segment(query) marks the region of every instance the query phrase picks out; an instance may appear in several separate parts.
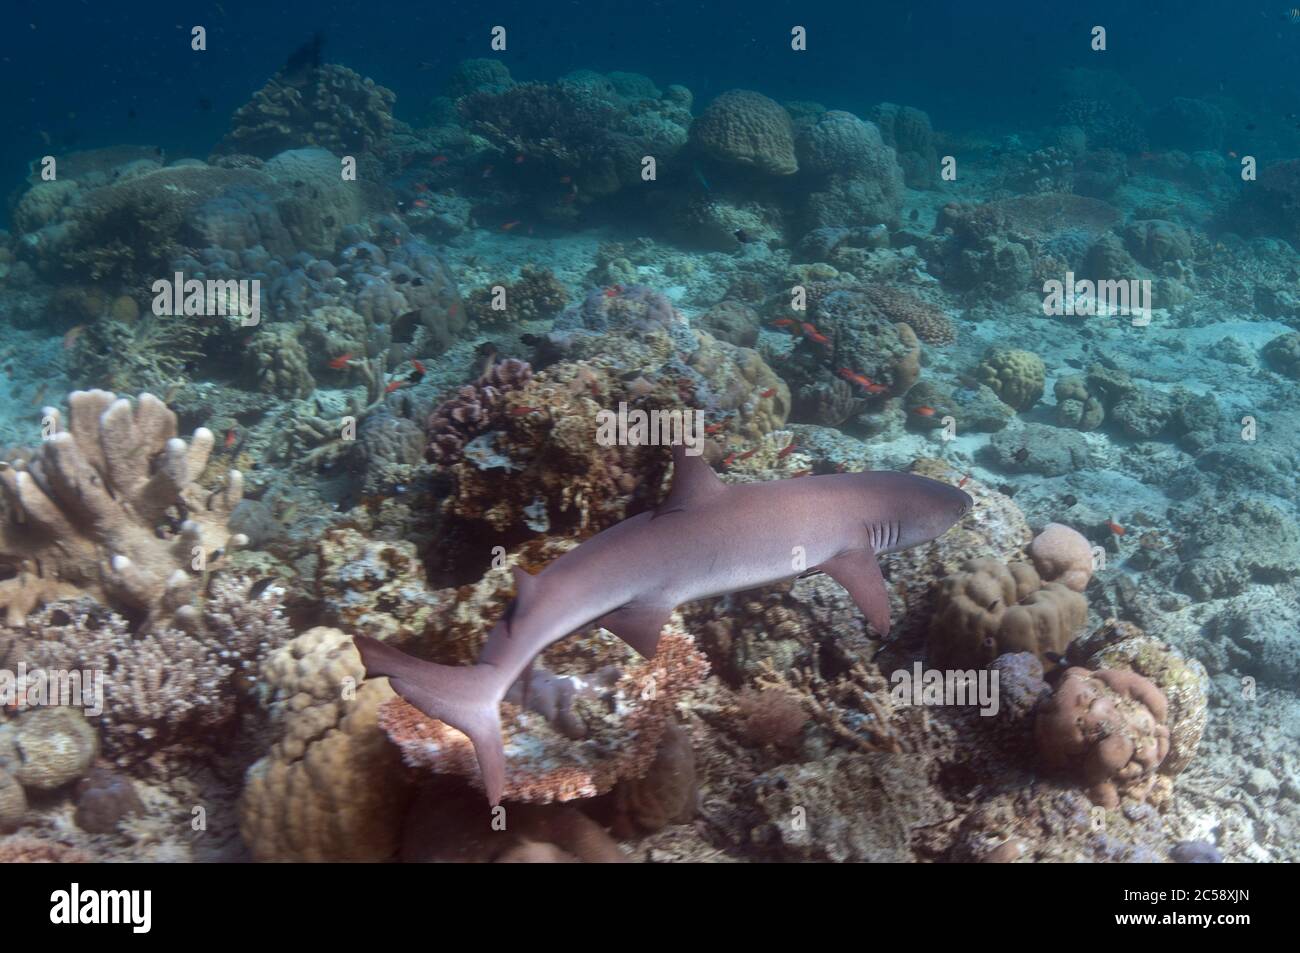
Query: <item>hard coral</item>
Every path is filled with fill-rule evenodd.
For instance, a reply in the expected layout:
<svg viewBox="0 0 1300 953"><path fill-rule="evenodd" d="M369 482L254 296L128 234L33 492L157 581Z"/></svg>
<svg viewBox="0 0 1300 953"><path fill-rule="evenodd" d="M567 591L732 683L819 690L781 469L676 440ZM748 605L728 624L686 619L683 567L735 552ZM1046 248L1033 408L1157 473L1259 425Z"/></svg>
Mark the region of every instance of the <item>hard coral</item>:
<svg viewBox="0 0 1300 953"><path fill-rule="evenodd" d="M363 681L363 667L349 636L335 629L315 628L292 640L268 658L263 674L272 720L280 735L268 754L249 768L239 806L241 835L256 859L266 861L382 861L396 855L402 818L410 795L397 752L376 725L378 706L395 697L385 680Z"/></svg>
<svg viewBox="0 0 1300 953"><path fill-rule="evenodd" d="M1081 668L1067 668L1051 699L1040 709L1034 730L1039 754L1047 769L1072 775L1083 784L1093 802L1112 809L1119 806L1121 793L1143 801L1155 783L1156 772L1169 751L1169 730L1166 724L1167 702L1162 692L1147 679L1131 671L1105 669L1094 672Z"/></svg>
<svg viewBox="0 0 1300 953"><path fill-rule="evenodd" d="M466 444L475 437L493 427L506 407L506 397L510 392L522 389L532 377L532 369L527 362L512 358L491 365L475 383L461 387L455 396L444 402L431 414L427 427L430 439L427 455L430 462L447 465L459 460Z"/></svg>
<svg viewBox="0 0 1300 953"><path fill-rule="evenodd" d="M947 668L976 668L985 666L998 656L1010 652L1031 652L1049 664L1050 656L1063 654L1068 644L1087 621L1087 602L1081 595L1059 583L1043 583L1034 568L1026 563L1004 563L997 559L985 558L968 561L960 572L943 580L936 596L936 611L930 625L929 646L934 664Z"/></svg>
<svg viewBox="0 0 1300 953"><path fill-rule="evenodd" d="M995 392L1002 401L1019 411L1030 409L1042 396L1045 383L1046 370L1042 360L1032 352L1022 350L993 348L986 353L976 372L977 378Z"/></svg>
<svg viewBox="0 0 1300 953"><path fill-rule="evenodd" d="M232 469L222 487L212 491L194 482L206 466L215 440L210 431L200 428L188 445L176 436L176 417L158 398L143 393L135 404L106 391L74 391L70 396L66 430L57 411L46 414L57 429L25 463L0 469L5 504L0 509L0 561L7 569L7 578L0 582L0 602L9 625L19 624L37 606L52 599L87 594L147 626L173 619L188 624L197 616L191 603L201 578L192 571L208 571L228 548L244 542L227 531L226 519L242 497L243 474Z"/></svg>
<svg viewBox="0 0 1300 953"><path fill-rule="evenodd" d="M1046 525L1029 546L1029 554L1040 577L1044 582L1059 582L1077 592L1084 592L1093 572L1091 544L1082 534L1068 526L1053 522Z"/></svg>
<svg viewBox="0 0 1300 953"><path fill-rule="evenodd" d="M338 64L325 64L297 77L279 73L233 114L231 129L217 148L217 153L239 153L269 158L284 150L317 145L340 155L383 151L393 130L392 110L396 97L392 91Z"/></svg>
<svg viewBox="0 0 1300 953"><path fill-rule="evenodd" d="M757 92L738 89L720 94L690 126L690 141L708 155L722 162L750 167L772 175L788 175L798 171L798 162L795 155L793 129L789 114L776 102Z"/></svg>

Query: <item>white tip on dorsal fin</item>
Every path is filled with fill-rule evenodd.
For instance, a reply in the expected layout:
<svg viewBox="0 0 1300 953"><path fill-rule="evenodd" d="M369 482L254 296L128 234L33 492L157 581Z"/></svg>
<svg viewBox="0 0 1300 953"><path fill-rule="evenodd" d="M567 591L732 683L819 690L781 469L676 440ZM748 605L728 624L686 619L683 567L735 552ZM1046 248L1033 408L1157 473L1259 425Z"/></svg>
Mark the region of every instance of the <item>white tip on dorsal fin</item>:
<svg viewBox="0 0 1300 953"><path fill-rule="evenodd" d="M656 510L656 515L662 515L672 511L680 510L708 499L723 491L726 487L702 455L689 456L682 445L678 444L672 447L674 469L672 486L668 495Z"/></svg>

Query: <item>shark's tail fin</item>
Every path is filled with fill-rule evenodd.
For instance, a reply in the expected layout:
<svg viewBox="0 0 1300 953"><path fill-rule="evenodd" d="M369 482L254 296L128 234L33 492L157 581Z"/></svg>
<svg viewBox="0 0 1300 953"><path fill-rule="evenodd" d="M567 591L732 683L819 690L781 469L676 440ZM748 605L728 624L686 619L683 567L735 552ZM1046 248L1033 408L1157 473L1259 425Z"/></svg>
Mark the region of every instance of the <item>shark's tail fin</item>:
<svg viewBox="0 0 1300 953"><path fill-rule="evenodd" d="M418 659L370 637L356 634L354 641L363 661L367 677L389 676L391 687L403 698L430 717L442 721L467 735L473 744L489 801L494 807L500 802L505 781L505 758L502 740L499 706L507 686L501 684L500 670L491 665L445 666Z"/></svg>

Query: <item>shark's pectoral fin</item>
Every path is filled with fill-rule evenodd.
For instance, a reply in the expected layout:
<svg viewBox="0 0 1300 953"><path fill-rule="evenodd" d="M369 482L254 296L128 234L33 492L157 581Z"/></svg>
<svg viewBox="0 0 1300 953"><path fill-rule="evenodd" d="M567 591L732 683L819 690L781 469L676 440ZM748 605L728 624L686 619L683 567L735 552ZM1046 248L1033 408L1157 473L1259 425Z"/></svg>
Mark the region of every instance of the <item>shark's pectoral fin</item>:
<svg viewBox="0 0 1300 953"><path fill-rule="evenodd" d="M595 624L610 631L627 643L642 656L648 659L655 655L661 631L672 613L673 606L629 604L596 620Z"/></svg>
<svg viewBox="0 0 1300 953"><path fill-rule="evenodd" d="M846 589L853 601L864 614L870 625L882 636L888 635L891 626L889 600L883 576L877 558L865 549L841 554L817 567L823 571Z"/></svg>
<svg viewBox="0 0 1300 953"><path fill-rule="evenodd" d="M672 449L674 469L672 486L668 495L655 512L656 518L711 498L726 489L725 485L701 455L689 456L682 445L676 443Z"/></svg>

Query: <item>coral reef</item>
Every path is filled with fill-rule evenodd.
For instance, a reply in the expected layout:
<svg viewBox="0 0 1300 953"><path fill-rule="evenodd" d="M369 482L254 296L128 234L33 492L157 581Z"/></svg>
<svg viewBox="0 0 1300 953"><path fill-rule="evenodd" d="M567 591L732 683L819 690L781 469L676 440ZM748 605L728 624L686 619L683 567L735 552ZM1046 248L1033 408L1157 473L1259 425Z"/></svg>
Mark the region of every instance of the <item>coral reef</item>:
<svg viewBox="0 0 1300 953"><path fill-rule="evenodd" d="M789 114L778 103L755 91L738 89L726 92L716 97L692 123L689 134L691 143L705 154L723 163L747 167L772 175L789 175L798 171L799 165L795 153L794 130Z"/></svg>
<svg viewBox="0 0 1300 953"><path fill-rule="evenodd" d="M1027 410L1041 398L1044 389L1046 369L1041 359L1034 353L1022 350L994 348L987 351L976 371L977 378L994 392L1005 403L1019 411Z"/></svg>

